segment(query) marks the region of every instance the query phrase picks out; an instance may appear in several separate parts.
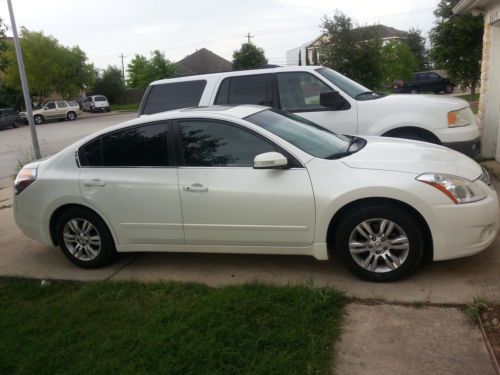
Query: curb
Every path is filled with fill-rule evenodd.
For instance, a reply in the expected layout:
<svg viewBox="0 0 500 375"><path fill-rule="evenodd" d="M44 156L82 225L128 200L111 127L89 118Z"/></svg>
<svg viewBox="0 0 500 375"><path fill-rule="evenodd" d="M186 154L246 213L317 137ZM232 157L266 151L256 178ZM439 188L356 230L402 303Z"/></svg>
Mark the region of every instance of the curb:
<svg viewBox="0 0 500 375"><path fill-rule="evenodd" d="M479 324L480 331L486 346L487 350L490 355L493 366L495 369L497 375L500 375L500 367L490 342L488 338L482 322L482 320L479 314L477 314L477 317Z"/></svg>

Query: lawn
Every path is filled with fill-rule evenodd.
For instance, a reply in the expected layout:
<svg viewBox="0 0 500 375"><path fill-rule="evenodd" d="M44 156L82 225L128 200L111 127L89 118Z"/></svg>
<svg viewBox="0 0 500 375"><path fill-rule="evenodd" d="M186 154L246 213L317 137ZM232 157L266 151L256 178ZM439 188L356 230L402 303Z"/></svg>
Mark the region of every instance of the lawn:
<svg viewBox="0 0 500 375"><path fill-rule="evenodd" d="M111 105L111 111L138 111L139 109L139 104L137 103L133 104L115 104Z"/></svg>
<svg viewBox="0 0 500 375"><path fill-rule="evenodd" d="M35 280L0 278L0 373L5 374L157 374L328 374L331 367L333 344L339 336L344 304L344 295L332 289L322 289L305 286L278 287L255 284L214 288L196 284L174 283L98 282L80 283L51 281L45 286Z"/></svg>
<svg viewBox="0 0 500 375"><path fill-rule="evenodd" d="M471 94L466 94L462 95L456 96L463 99L469 102L473 101L472 100L472 98ZM475 101L477 101L478 102L480 98L480 94L478 93L476 93L475 97Z"/></svg>

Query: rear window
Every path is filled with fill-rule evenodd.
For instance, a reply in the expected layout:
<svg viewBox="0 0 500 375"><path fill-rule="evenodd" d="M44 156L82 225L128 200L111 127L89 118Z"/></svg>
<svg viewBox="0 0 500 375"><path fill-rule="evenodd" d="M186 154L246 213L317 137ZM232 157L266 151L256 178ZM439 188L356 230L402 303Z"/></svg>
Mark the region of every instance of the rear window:
<svg viewBox="0 0 500 375"><path fill-rule="evenodd" d="M261 74L259 75L247 75L228 78L224 79L220 86L215 103L215 104L224 105L252 104L272 106L272 95L271 74Z"/></svg>
<svg viewBox="0 0 500 375"><path fill-rule="evenodd" d="M94 99L95 102L104 101L108 100L105 98L107 97L101 96L95 96Z"/></svg>
<svg viewBox="0 0 500 375"><path fill-rule="evenodd" d="M207 83L206 80L193 81L179 82L155 85L151 86L142 114L152 114L176 109L188 107L198 106L204 90Z"/></svg>

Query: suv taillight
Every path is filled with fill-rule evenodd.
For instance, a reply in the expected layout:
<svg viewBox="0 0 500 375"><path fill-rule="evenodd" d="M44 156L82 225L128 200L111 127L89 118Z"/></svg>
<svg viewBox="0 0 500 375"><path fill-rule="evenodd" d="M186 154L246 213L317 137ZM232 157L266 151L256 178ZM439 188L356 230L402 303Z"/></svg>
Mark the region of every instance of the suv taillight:
<svg viewBox="0 0 500 375"><path fill-rule="evenodd" d="M14 194L17 195L19 194L36 180L37 174L37 168L31 168L23 167L16 177L14 184Z"/></svg>

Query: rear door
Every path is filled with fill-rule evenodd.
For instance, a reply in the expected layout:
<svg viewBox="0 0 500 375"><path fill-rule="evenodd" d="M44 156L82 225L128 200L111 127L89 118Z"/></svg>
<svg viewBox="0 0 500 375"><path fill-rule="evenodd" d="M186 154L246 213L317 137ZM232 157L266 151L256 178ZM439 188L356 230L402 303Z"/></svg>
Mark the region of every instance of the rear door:
<svg viewBox="0 0 500 375"><path fill-rule="evenodd" d="M65 118L68 108L67 102L62 100L56 102L57 108L57 117L60 118Z"/></svg>
<svg viewBox="0 0 500 375"><path fill-rule="evenodd" d="M178 183L177 169L172 162L172 141L168 131L168 123L161 122L141 125L115 131L102 136L81 147L78 154L81 166L80 181L81 193L90 206L99 210L112 226L121 245L140 244L147 245L184 244L184 237Z"/></svg>
<svg viewBox="0 0 500 375"><path fill-rule="evenodd" d="M275 98L273 80L275 75L267 73L269 74L259 74L236 76L228 77L222 80L217 93L214 104L223 105L253 104L275 107L279 106Z"/></svg>
<svg viewBox="0 0 500 375"><path fill-rule="evenodd" d="M292 167L288 169L253 169L253 158L260 153L272 151L284 152L271 142L239 125L219 120L187 119L175 123L179 143L181 150L180 156L179 179L186 244L242 246L286 246L297 247L309 245L313 242L315 215L315 209L312 187L307 170L291 156L289 159Z"/></svg>

